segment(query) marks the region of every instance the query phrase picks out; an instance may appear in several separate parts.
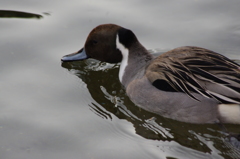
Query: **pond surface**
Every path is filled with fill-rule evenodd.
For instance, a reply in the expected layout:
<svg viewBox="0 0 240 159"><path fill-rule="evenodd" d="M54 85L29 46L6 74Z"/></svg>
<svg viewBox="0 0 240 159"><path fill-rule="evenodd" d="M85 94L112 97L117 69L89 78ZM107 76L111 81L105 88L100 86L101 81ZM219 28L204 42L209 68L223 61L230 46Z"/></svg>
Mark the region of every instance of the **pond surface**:
<svg viewBox="0 0 240 159"><path fill-rule="evenodd" d="M90 59L81 62L63 63L60 60L62 56L78 50L82 47L89 32L97 25L107 23L114 23L133 30L143 45L150 50L163 52L181 46L200 46L218 52L232 59L240 60L240 1L234 0L225 1L221 0L197 0L139 1L135 0L129 1L124 0L120 1L103 0L99 1L60 0L44 0L38 1L28 0L14 1L10 0L6 1L0 0L1 4L0 13L0 69L1 73L0 94L0 159L66 159L107 159L111 158L118 159L128 158L135 159L159 159L166 158L171 159L176 158L180 159L239 158L240 150L234 143L228 141L226 130L219 125L197 125L184 123L164 118L140 109L130 101L118 79L118 73L119 65L114 65ZM240 133L240 125L226 125L227 130L233 133Z"/></svg>

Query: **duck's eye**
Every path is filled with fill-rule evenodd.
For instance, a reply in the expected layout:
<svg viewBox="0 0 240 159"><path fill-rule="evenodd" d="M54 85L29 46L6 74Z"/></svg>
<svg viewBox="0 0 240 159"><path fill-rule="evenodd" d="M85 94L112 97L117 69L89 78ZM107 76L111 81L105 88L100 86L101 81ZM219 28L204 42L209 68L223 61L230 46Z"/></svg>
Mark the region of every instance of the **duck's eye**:
<svg viewBox="0 0 240 159"><path fill-rule="evenodd" d="M92 40L92 43L95 45L99 42L95 40Z"/></svg>

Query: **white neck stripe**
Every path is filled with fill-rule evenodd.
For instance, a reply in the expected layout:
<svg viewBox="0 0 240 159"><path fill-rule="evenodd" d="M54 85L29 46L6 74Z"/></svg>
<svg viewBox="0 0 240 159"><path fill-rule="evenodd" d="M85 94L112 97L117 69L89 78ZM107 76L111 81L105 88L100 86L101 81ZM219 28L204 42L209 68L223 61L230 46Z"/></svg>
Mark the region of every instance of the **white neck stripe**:
<svg viewBox="0 0 240 159"><path fill-rule="evenodd" d="M121 66L120 64L119 79L122 84L123 77L125 72L125 68L127 67L128 63L128 59L129 51L123 44L119 42L119 37L118 37L119 35L117 34L116 40L116 44L117 50L118 48L121 52L122 56Z"/></svg>

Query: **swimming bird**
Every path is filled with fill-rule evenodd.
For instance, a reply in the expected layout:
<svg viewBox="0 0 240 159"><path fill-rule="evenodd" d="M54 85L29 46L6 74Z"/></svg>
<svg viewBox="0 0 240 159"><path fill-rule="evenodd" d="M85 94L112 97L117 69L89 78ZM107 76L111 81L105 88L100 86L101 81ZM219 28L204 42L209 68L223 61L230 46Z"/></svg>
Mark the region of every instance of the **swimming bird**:
<svg viewBox="0 0 240 159"><path fill-rule="evenodd" d="M76 53L63 56L61 60L65 62L80 60L91 58L110 63L120 63L119 76L119 80L125 88L127 94L134 103L141 108L165 117L184 122L203 124L204 123L225 123L240 124L240 65L226 57L220 54L207 49L193 46L189 46L179 47L162 54L155 59L138 40L135 34L130 30L114 24L104 24L98 26L91 31L86 40L84 47Z"/></svg>

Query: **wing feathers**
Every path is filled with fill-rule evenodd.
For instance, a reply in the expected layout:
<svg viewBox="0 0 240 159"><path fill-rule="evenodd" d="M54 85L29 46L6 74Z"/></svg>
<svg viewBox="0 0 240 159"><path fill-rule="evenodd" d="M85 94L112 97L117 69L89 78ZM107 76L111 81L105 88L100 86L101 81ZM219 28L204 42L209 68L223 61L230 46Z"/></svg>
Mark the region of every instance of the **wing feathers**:
<svg viewBox="0 0 240 159"><path fill-rule="evenodd" d="M208 98L214 98L220 102L225 103L240 103L240 65L219 54L213 52L205 49L194 47L186 47L182 50L179 48L166 53L161 55L152 62L147 68L146 75L152 84L159 89L166 91L184 92L185 93L192 98L198 100L192 93L197 93Z"/></svg>

